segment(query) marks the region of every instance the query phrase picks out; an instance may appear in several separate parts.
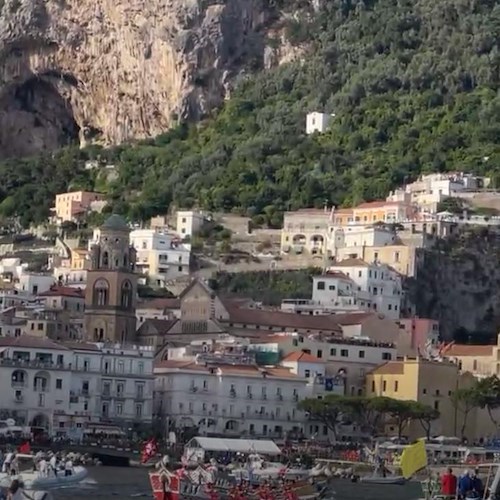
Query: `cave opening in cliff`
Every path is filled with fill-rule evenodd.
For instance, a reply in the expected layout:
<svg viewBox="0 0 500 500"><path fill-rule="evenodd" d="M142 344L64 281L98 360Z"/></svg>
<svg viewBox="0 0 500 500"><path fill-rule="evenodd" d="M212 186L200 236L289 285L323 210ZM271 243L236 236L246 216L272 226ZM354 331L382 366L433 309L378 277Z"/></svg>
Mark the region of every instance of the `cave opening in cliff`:
<svg viewBox="0 0 500 500"><path fill-rule="evenodd" d="M17 157L35 154L42 151L51 150L71 144L78 144L80 130L74 116L73 109L58 87L57 80L38 76L34 76L19 83L12 84L5 88L0 96L0 158Z"/></svg>

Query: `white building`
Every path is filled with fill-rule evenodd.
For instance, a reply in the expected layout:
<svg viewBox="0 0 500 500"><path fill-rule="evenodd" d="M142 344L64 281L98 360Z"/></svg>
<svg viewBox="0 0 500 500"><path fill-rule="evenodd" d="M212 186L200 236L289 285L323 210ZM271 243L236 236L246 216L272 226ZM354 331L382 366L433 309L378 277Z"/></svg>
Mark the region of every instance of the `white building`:
<svg viewBox="0 0 500 500"><path fill-rule="evenodd" d="M304 363L304 367L312 373L317 370L314 360L324 363L321 368L326 379L341 377L343 381L341 385L345 390L345 395L364 395L365 383L365 375L372 369L388 361L397 359L397 349L394 343L378 342L363 337L351 338L338 338L333 336L311 335L310 336L291 333L287 334L274 335L265 342L268 343L277 343L279 350L284 356L282 364L290 367L290 360L295 358L299 355L309 356L312 361L307 367Z"/></svg>
<svg viewBox="0 0 500 500"><path fill-rule="evenodd" d="M71 384L71 401L70 408L74 414L87 416L92 422L103 422L116 424L121 427L134 426L150 426L152 421L153 377L153 350L146 347L138 348L131 346L127 346L80 343L67 344L73 349L74 355Z"/></svg>
<svg viewBox="0 0 500 500"><path fill-rule="evenodd" d="M216 434L228 437L233 436L283 438L288 433L300 435L307 431L307 416L297 408L297 403L304 398L321 396L330 391L335 391L337 387L325 384L323 363L309 355L299 360L301 353L288 359L291 369L281 366L257 366L247 351L238 361L234 359L230 365L223 353L218 360L216 355L199 356L195 359L182 359L159 361L155 367L155 400L156 414L167 430L198 426L200 434Z"/></svg>
<svg viewBox="0 0 500 500"><path fill-rule="evenodd" d="M197 233L201 228L205 221L205 216L202 211L191 210L189 211L178 211L176 215L176 230L179 235L183 238L187 237L191 237Z"/></svg>
<svg viewBox="0 0 500 500"><path fill-rule="evenodd" d="M326 131L331 121L335 116L335 114L329 114L318 112L312 112L307 114L306 119L306 134L310 135L316 132L322 133Z"/></svg>
<svg viewBox="0 0 500 500"><path fill-rule="evenodd" d="M330 255L336 259L352 252L360 251L364 247L380 247L394 245L398 243L397 237L394 231L389 230L387 227L381 226L350 225L346 226L330 226L326 244Z"/></svg>
<svg viewBox="0 0 500 500"><path fill-rule="evenodd" d="M137 256L136 263L136 267L139 272L147 275L153 284L159 286L165 286L168 280L174 279L180 276L189 275L190 256L191 250L189 245L183 244L177 235L169 233L158 232L154 230L147 229L143 230L135 230L130 233L130 238L131 244L135 247Z"/></svg>
<svg viewBox="0 0 500 500"><path fill-rule="evenodd" d="M137 428L141 425L150 426L152 421L153 352L147 348L138 348L116 346L110 347L101 344L57 343L45 338L22 335L18 337L0 337L0 385L0 415L14 419L18 425L27 425L41 428L50 434L80 437L90 424L111 423L127 428Z"/></svg>
<svg viewBox="0 0 500 500"><path fill-rule="evenodd" d="M372 309L390 318L396 319L400 317L402 294L402 285L400 275L385 264L368 263L359 259L346 259L330 266L329 271L341 272L353 281L353 286L358 289L354 292L358 301L371 299ZM336 279L328 279L328 274L321 277L315 277L313 283L313 300L323 304L334 303L338 298L336 287Z"/></svg>
<svg viewBox="0 0 500 500"><path fill-rule="evenodd" d="M0 374L0 407L4 417L14 419L17 425L40 427L52 433L59 426L58 419L69 414L69 394L71 382L71 365L73 354L69 349L48 339L24 336L0 338ZM83 424L83 418L76 421Z"/></svg>
<svg viewBox="0 0 500 500"><path fill-rule="evenodd" d="M30 293L35 295L39 293L44 292L50 289L55 283L55 279L53 275L34 273L24 272L19 276L18 280L14 285L16 289L22 291Z"/></svg>

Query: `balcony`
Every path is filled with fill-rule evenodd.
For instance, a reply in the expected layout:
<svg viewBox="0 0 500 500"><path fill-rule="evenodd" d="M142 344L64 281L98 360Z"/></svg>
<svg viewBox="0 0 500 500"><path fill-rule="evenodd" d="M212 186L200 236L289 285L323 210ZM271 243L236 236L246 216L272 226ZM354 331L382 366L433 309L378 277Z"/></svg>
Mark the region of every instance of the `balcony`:
<svg viewBox="0 0 500 500"><path fill-rule="evenodd" d="M0 358L0 366L13 367L28 368L39 369L62 370L71 370L71 363L68 364L51 362L38 360L26 360L20 359Z"/></svg>
<svg viewBox="0 0 500 500"><path fill-rule="evenodd" d="M14 398L14 402L19 404L24 402L24 395L20 394L22 395L15 395Z"/></svg>
<svg viewBox="0 0 500 500"><path fill-rule="evenodd" d="M16 381L12 380L11 383L11 387L16 388L25 388L28 386L27 381Z"/></svg>

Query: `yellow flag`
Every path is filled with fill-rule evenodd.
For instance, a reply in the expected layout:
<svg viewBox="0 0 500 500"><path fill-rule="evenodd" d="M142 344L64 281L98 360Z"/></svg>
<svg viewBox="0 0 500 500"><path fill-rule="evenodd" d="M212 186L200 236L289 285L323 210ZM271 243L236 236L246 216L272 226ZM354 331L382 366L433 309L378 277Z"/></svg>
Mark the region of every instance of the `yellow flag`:
<svg viewBox="0 0 500 500"><path fill-rule="evenodd" d="M427 466L427 457L425 445L425 440L420 440L415 443L405 448L401 456L400 464L403 476L408 479L421 469Z"/></svg>

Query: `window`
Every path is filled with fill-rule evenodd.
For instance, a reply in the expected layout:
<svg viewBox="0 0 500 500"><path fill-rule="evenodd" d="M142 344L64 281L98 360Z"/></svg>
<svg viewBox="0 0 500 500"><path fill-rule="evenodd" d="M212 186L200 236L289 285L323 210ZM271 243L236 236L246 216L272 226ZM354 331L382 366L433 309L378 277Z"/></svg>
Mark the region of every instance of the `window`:
<svg viewBox="0 0 500 500"><path fill-rule="evenodd" d="M388 304L388 310L392 310L392 305L390 304Z"/></svg>
<svg viewBox="0 0 500 500"><path fill-rule="evenodd" d="M62 389L62 379L56 379L56 389Z"/></svg>
<svg viewBox="0 0 500 500"><path fill-rule="evenodd" d="M375 381L372 380L371 387L371 392L374 393L375 391Z"/></svg>
<svg viewBox="0 0 500 500"><path fill-rule="evenodd" d="M439 410L439 401L434 401L434 408L435 410Z"/></svg>
<svg viewBox="0 0 500 500"><path fill-rule="evenodd" d="M102 259L102 267L104 268L108 268L109 264L109 256L108 252L103 252Z"/></svg>
<svg viewBox="0 0 500 500"><path fill-rule="evenodd" d="M383 384L383 391L385 392L387 388L387 383L384 379Z"/></svg>
<svg viewBox="0 0 500 500"><path fill-rule="evenodd" d="M382 359L385 360L391 360L392 358L392 357L391 353L387 352L382 352Z"/></svg>
<svg viewBox="0 0 500 500"><path fill-rule="evenodd" d="M331 348L330 351L330 356L336 356L336 348Z"/></svg>
<svg viewBox="0 0 500 500"><path fill-rule="evenodd" d="M394 392L398 392L398 382L397 379L394 383Z"/></svg>
<svg viewBox="0 0 500 500"><path fill-rule="evenodd" d="M115 410L116 408L116 415L120 415L120 417L123 413L123 405L120 403L116 403Z"/></svg>
<svg viewBox="0 0 500 500"><path fill-rule="evenodd" d="M394 255L394 260L396 263L400 262L400 254L399 252L395 252Z"/></svg>
<svg viewBox="0 0 500 500"><path fill-rule="evenodd" d="M377 295L378 294L378 290L377 287L373 287L373 295Z"/></svg>
<svg viewBox="0 0 500 500"><path fill-rule="evenodd" d="M308 378L310 377L310 370L306 369L304 373L305 377Z"/></svg>
<svg viewBox="0 0 500 500"><path fill-rule="evenodd" d="M378 252L374 252L374 260L378 260Z"/></svg>
<svg viewBox="0 0 500 500"><path fill-rule="evenodd" d="M135 414L136 418L140 418L142 417L143 409L143 405L141 404L136 404L135 407Z"/></svg>
<svg viewBox="0 0 500 500"><path fill-rule="evenodd" d="M318 281L317 286L317 290L325 290L325 282L323 281Z"/></svg>
<svg viewBox="0 0 500 500"><path fill-rule="evenodd" d="M422 392L424 393L422 394L427 394L427 389L425 388L423 388Z"/></svg>
<svg viewBox="0 0 500 500"><path fill-rule="evenodd" d="M362 270L358 271L358 277L362 277L362 271L360 271Z"/></svg>
<svg viewBox="0 0 500 500"><path fill-rule="evenodd" d="M119 397L123 396L124 392L124 383L122 382L118 382L116 388L116 392Z"/></svg>
<svg viewBox="0 0 500 500"><path fill-rule="evenodd" d="M359 353L359 358L365 358L365 352L364 350L360 350Z"/></svg>
<svg viewBox="0 0 500 500"><path fill-rule="evenodd" d="M317 356L318 358L322 358L322 350L317 350Z"/></svg>
<svg viewBox="0 0 500 500"><path fill-rule="evenodd" d="M473 371L476 371L477 369L477 360L474 359L473 362Z"/></svg>
<svg viewBox="0 0 500 500"><path fill-rule="evenodd" d="M138 365L138 372L139 374L143 374L144 372L144 362L139 362Z"/></svg>
<svg viewBox="0 0 500 500"><path fill-rule="evenodd" d="M94 283L93 292L93 306L104 306L108 305L109 295L109 286L108 282L104 279L99 279Z"/></svg>
<svg viewBox="0 0 500 500"><path fill-rule="evenodd" d="M124 362L122 361L118 361L118 372L120 373L124 373Z"/></svg>
<svg viewBox="0 0 500 500"><path fill-rule="evenodd" d="M43 325L44 327L43 323L38 323L37 325L37 329L40 331L44 330L43 329Z"/></svg>
<svg viewBox="0 0 500 500"><path fill-rule="evenodd" d="M121 291L121 307L125 309L130 309L132 305L132 287L131 282L127 280L122 284Z"/></svg>
<svg viewBox="0 0 500 500"><path fill-rule="evenodd" d="M341 357L348 357L349 355L349 353L347 349L341 349L340 353Z"/></svg>
<svg viewBox="0 0 500 500"><path fill-rule="evenodd" d="M440 396L440 390L438 389L437 388L435 392L436 396Z"/></svg>
<svg viewBox="0 0 500 500"><path fill-rule="evenodd" d="M329 290L334 291L336 289L335 285L330 285L329 288Z"/></svg>

